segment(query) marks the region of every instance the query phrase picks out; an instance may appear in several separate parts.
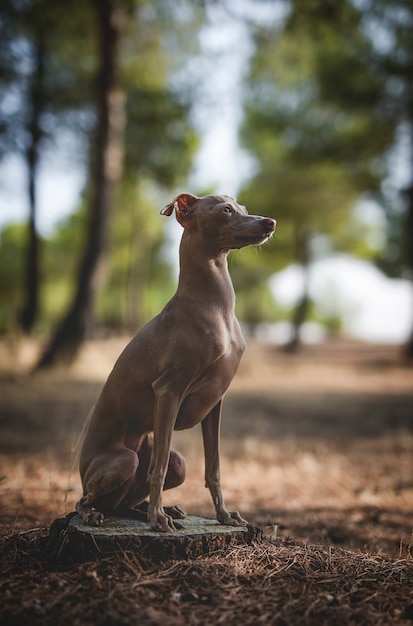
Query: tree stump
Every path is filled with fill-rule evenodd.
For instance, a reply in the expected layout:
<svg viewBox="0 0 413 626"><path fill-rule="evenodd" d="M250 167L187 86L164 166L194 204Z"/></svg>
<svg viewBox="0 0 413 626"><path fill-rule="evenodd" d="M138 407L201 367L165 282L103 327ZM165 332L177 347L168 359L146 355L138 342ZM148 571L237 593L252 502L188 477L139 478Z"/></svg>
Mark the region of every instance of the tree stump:
<svg viewBox="0 0 413 626"><path fill-rule="evenodd" d="M126 552L137 554L143 559L157 563L169 560L191 559L202 555L224 550L229 547L259 541L263 535L260 527L252 525L234 527L220 524L215 520L190 515L185 519L179 521L183 527L175 532L166 534L153 531L147 522L127 518L106 517L100 527L88 527L75 512L64 518L55 520L51 527L46 547L47 557L56 564L71 564L93 560L113 555L120 555Z"/></svg>

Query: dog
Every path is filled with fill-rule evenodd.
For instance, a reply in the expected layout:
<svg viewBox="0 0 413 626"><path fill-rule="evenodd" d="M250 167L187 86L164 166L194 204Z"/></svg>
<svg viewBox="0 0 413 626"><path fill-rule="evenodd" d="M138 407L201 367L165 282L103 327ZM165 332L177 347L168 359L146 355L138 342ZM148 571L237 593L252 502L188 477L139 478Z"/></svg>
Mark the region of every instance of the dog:
<svg viewBox="0 0 413 626"><path fill-rule="evenodd" d="M236 526L247 524L237 511L229 511L225 506L220 483L219 440L222 400L238 368L246 344L234 312L235 296L227 264L228 251L266 242L274 233L277 224L273 219L250 215L233 197L222 195L196 196L182 192L160 212L168 217L175 211L177 220L184 229L180 245L180 271L177 291L161 312L141 329L122 352L106 382L88 423L80 457L80 472L84 494L75 507L85 525L101 526L105 514L139 517L144 511L152 530L169 533L182 526L176 520L183 519L186 513L178 506L162 508L162 491L181 485L185 478L185 461L182 455L170 448L173 430L189 429L201 421L205 461L205 486L209 488L219 523Z"/></svg>

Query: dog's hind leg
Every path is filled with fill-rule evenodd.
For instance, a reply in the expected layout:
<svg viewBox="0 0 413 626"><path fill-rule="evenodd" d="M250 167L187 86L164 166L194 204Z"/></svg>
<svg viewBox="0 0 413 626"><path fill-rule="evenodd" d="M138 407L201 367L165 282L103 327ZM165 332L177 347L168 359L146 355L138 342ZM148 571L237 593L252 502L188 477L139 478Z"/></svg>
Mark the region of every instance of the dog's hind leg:
<svg viewBox="0 0 413 626"><path fill-rule="evenodd" d="M92 526L100 526L104 518L104 512L109 511L115 513L121 506L135 478L139 463L138 455L130 449L124 448L116 451L106 452L96 456L91 462L84 473L82 481L84 494L77 504L76 509L85 524Z"/></svg>
<svg viewBox="0 0 413 626"><path fill-rule="evenodd" d="M137 519L146 519L146 515L148 507L147 499L150 492L149 476L149 471L153 447L153 438L150 434L142 443L138 453L139 465L134 479L124 500L125 509L124 507L125 514L131 513L132 517L137 512ZM167 470L164 485L164 491L177 487L184 482L186 474L185 459L178 451L171 450L169 456ZM165 507L165 512L174 519L182 519L186 517L185 512L178 506L173 506L169 507Z"/></svg>

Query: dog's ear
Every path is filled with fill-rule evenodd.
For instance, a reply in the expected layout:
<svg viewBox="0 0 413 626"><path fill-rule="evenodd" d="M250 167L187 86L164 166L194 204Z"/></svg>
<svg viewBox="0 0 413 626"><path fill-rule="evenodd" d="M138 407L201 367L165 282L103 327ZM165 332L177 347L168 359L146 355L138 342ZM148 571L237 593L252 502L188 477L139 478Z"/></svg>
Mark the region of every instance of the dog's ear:
<svg viewBox="0 0 413 626"><path fill-rule="evenodd" d="M188 193L181 193L170 203L161 210L161 214L169 216L172 214L174 207L176 210L177 216L178 218L179 213L182 217L186 217L190 212L191 208L194 204L199 198L198 197Z"/></svg>

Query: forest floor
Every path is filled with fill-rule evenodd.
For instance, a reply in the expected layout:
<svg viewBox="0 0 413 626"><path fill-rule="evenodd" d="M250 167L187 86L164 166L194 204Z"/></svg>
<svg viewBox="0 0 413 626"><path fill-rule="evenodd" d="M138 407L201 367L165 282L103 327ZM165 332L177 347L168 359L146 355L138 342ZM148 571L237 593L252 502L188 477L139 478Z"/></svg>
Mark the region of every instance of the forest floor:
<svg viewBox="0 0 413 626"><path fill-rule="evenodd" d="M70 369L60 369L31 376L26 374L38 351L38 344L6 338L0 344L0 575L0 620L2 624L38 623L47 624L222 624L413 624L413 369L402 360L400 347L338 341L306 347L297 355L287 355L275 347L251 342L224 404L222 431L222 483L227 506L239 510L246 519L263 527L266 538L261 544L234 549L230 553L156 566L141 562L137 555L106 559L59 570L40 560L35 545L46 534L52 521L71 512L81 492L76 463L76 444L85 420L111 367L128 339L122 338L99 339L87 344L76 364ZM165 503L180 504L188 513L214 517L209 495L203 484L203 459L200 427L175 435L174 446L187 458L187 479L183 486L166 494Z"/></svg>

